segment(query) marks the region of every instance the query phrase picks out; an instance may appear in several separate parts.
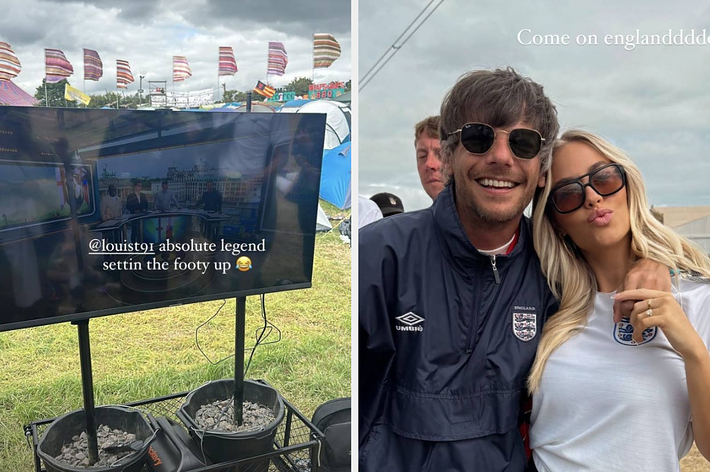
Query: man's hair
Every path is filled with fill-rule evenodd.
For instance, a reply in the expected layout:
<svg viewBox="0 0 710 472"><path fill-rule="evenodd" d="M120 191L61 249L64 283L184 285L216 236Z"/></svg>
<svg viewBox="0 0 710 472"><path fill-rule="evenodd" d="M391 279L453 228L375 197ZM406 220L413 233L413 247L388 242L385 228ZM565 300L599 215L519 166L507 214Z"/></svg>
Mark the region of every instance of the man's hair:
<svg viewBox="0 0 710 472"><path fill-rule="evenodd" d="M169 182L167 180L163 180L161 184L162 185L169 185Z"/></svg>
<svg viewBox="0 0 710 472"><path fill-rule="evenodd" d="M460 140L460 133L448 134L460 129L466 122L481 122L496 128L503 128L513 125L519 121L525 121L540 133L545 140L540 152L541 172L547 171L551 162L551 150L559 128L556 108L544 93L543 87L530 79L519 75L512 67L504 70L477 70L464 74L447 94L441 104L439 136L442 142L442 158L446 172L450 173L451 158Z"/></svg>
<svg viewBox="0 0 710 472"><path fill-rule="evenodd" d="M440 116L429 116L415 125L415 142L414 140L415 147L417 142L424 133L430 138L439 139Z"/></svg>
<svg viewBox="0 0 710 472"><path fill-rule="evenodd" d="M133 188L134 188L140 185L142 188L142 182L140 181L135 181L133 184Z"/></svg>

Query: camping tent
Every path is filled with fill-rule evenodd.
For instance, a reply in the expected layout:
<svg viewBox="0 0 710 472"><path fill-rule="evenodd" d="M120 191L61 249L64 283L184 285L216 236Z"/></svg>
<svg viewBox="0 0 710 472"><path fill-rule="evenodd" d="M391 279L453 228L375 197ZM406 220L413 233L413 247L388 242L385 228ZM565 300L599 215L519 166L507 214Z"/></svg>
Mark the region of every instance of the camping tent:
<svg viewBox="0 0 710 472"><path fill-rule="evenodd" d="M325 212L319 202L318 209L316 225L316 232L322 232L331 230L332 226Z"/></svg>
<svg viewBox="0 0 710 472"><path fill-rule="evenodd" d="M345 209L351 207L351 143L347 142L331 150L324 152L321 174L320 193L320 197L341 209Z"/></svg>
<svg viewBox="0 0 710 472"><path fill-rule="evenodd" d="M33 106L39 102L33 97L25 92L10 80L2 80L0 83L0 104L4 105L19 106Z"/></svg>
<svg viewBox="0 0 710 472"><path fill-rule="evenodd" d="M324 150L330 150L341 144L350 140L350 109L342 103L328 100L294 100L284 104L278 111L282 113L324 113L327 115L326 122L326 130L324 142Z"/></svg>

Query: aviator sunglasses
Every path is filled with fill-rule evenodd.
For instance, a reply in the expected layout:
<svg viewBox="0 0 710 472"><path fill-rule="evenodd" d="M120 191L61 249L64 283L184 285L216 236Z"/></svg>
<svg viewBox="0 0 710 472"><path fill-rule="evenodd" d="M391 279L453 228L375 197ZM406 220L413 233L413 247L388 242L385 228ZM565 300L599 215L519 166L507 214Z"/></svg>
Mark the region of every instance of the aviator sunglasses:
<svg viewBox="0 0 710 472"><path fill-rule="evenodd" d="M620 164L610 163L594 170L575 179L571 182L567 181L556 186L551 190L548 201L558 213L564 214L573 212L584 205L586 198L586 187L589 186L600 196L605 197L612 195L624 188L626 181L626 176L623 168ZM588 183L584 184L580 180L586 177L590 177Z"/></svg>
<svg viewBox="0 0 710 472"><path fill-rule="evenodd" d="M461 144L470 154L480 155L484 154L490 150L493 145L496 138L496 131L492 126L482 123L471 122L465 124L459 129L449 133L448 136L461 132ZM538 131L532 129L522 128L517 128L510 131L499 130L498 132L508 134L508 144L511 151L516 157L523 159L532 159L536 157L540 151L542 144L545 140Z"/></svg>

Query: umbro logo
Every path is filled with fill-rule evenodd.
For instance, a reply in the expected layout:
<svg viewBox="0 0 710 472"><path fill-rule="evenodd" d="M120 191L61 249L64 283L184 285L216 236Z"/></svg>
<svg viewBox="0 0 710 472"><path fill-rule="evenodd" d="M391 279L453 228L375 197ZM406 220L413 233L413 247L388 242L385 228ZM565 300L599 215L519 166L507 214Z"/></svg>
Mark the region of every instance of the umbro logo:
<svg viewBox="0 0 710 472"><path fill-rule="evenodd" d="M424 318L412 312L409 312L394 318L401 323L394 326L399 331L423 331L423 327L418 325L426 320Z"/></svg>

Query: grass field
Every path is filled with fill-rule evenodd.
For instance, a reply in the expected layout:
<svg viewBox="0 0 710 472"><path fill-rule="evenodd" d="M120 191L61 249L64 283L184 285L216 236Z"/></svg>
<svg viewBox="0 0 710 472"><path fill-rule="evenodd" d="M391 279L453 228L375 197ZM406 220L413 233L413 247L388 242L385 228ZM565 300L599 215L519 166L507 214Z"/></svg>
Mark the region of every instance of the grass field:
<svg viewBox="0 0 710 472"><path fill-rule="evenodd" d="M247 377L265 379L309 418L318 404L330 399L350 395L350 315L351 311L350 274L350 249L333 233L317 235L313 289L266 295L267 316L283 333L282 342L258 347ZM115 404L150 398L193 389L207 381L233 377L233 359L211 366L195 347L195 328L218 310L222 300L93 319L90 328L93 373L96 405ZM76 326L63 324L0 333L0 472L19 472L33 470L32 454L22 432L22 425L35 420L52 417L83 407ZM235 301L230 299L217 316L199 332L200 345L211 359L216 360L232 355L234 347L234 323ZM246 347L252 346L261 319L259 298L255 296L247 299Z"/></svg>

